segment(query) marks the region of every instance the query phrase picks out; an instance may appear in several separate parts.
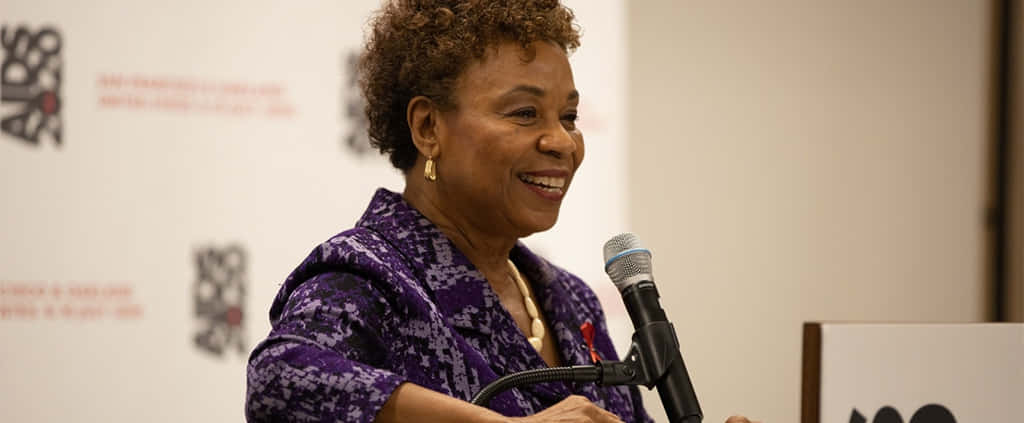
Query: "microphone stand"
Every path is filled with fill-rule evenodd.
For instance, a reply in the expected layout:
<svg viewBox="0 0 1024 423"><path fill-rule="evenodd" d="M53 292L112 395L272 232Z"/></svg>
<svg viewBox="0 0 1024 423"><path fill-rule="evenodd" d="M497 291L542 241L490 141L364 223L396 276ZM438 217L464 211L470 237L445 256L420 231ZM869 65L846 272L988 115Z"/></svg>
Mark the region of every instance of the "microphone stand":
<svg viewBox="0 0 1024 423"><path fill-rule="evenodd" d="M593 365L582 365L529 370L503 376L485 387L472 399L471 403L486 407L493 397L509 389L532 384L557 381L570 382L594 382L603 386L626 385L642 385L650 389L665 377L670 367L675 365L684 366L679 350L679 344L672 324L666 321L655 321L637 329L632 338L632 344L623 361L600 361ZM680 399L662 397L663 403L669 402L673 404L664 404L672 423L700 423L703 417L698 403L687 409L696 411L686 415L676 416L670 415L677 413L670 410L681 410Z"/></svg>

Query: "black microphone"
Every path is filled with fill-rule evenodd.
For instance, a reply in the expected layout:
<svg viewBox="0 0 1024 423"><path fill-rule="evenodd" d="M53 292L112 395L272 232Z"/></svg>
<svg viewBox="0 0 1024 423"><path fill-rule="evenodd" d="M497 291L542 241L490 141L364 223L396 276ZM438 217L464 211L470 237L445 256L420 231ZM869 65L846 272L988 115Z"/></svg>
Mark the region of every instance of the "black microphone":
<svg viewBox="0 0 1024 423"><path fill-rule="evenodd" d="M675 332L659 302L659 295L655 287L651 263L651 254L632 233L624 233L614 237L604 244L605 271L619 290L636 331L628 361L636 360L646 377L648 388L656 386L670 423L698 423L702 421L703 415L680 352Z"/></svg>

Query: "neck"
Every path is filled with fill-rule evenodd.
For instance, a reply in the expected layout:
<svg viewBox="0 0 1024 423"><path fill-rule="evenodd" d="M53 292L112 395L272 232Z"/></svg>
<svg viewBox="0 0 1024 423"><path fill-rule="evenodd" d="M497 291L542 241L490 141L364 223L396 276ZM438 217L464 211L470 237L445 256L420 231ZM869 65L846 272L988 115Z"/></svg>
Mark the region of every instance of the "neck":
<svg viewBox="0 0 1024 423"><path fill-rule="evenodd" d="M407 183L403 195L405 200L439 228L444 235L464 254L477 269L486 275L500 272L507 273L509 253L517 241L517 237L497 234L481 229L451 207L446 206L444 201L440 200L436 188L423 185L432 184L425 181L420 181L407 177Z"/></svg>

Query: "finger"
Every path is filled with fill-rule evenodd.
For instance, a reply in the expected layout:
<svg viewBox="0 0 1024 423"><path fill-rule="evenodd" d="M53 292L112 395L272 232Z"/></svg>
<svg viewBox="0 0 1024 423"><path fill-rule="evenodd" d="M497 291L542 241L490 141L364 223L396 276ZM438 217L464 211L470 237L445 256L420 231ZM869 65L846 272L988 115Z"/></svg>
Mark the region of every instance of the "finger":
<svg viewBox="0 0 1024 423"><path fill-rule="evenodd" d="M598 406L587 400L587 413L596 423L624 423L618 416Z"/></svg>
<svg viewBox="0 0 1024 423"><path fill-rule="evenodd" d="M607 411L607 410L602 409L602 411L611 419L608 421L615 423L624 423L624 421L620 419L617 415Z"/></svg>
<svg viewBox="0 0 1024 423"><path fill-rule="evenodd" d="M583 396L579 395L571 395L567 397L561 402L569 404L583 404L590 403L589 399Z"/></svg>
<svg viewBox="0 0 1024 423"><path fill-rule="evenodd" d="M611 413L605 412L599 416L596 420L599 423L625 423L615 415Z"/></svg>
<svg viewBox="0 0 1024 423"><path fill-rule="evenodd" d="M752 423L746 417L737 415L733 415L735 416L730 416L726 421L726 423Z"/></svg>

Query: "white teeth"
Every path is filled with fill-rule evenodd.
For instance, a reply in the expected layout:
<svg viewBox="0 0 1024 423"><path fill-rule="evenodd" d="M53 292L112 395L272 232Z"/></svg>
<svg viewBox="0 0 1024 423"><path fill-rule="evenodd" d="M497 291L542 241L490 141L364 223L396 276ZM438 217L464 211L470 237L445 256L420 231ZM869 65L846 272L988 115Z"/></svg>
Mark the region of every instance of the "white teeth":
<svg viewBox="0 0 1024 423"><path fill-rule="evenodd" d="M525 182L541 186L546 189L554 191L559 190L565 186L566 178L562 177L534 176L526 174L523 174L518 177Z"/></svg>

